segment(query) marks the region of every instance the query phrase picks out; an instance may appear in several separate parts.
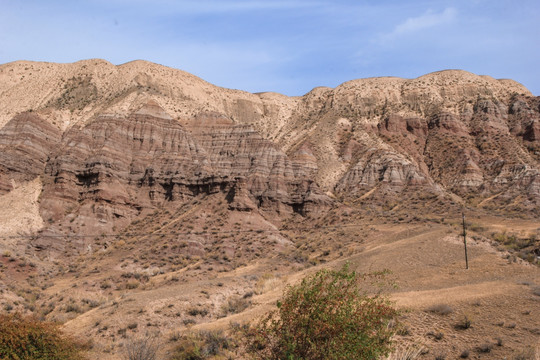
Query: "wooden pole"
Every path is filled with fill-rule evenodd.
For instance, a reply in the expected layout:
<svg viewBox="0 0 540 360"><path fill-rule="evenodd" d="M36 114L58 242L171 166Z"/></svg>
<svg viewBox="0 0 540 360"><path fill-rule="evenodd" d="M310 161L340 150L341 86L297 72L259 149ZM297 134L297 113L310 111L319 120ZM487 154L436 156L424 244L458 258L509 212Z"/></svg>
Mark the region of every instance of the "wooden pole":
<svg viewBox="0 0 540 360"><path fill-rule="evenodd" d="M463 232L463 236L465 255L466 269L469 269L468 262L467 247L466 236L466 232L465 219L464 212L462 212L462 216Z"/></svg>

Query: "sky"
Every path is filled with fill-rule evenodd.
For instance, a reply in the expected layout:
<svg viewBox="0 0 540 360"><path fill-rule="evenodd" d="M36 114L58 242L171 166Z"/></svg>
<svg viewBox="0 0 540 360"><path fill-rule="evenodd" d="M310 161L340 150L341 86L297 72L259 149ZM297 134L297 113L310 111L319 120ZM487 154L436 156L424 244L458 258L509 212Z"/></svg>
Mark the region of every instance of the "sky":
<svg viewBox="0 0 540 360"><path fill-rule="evenodd" d="M503 0L410 1L400 0L151 0L0 0L0 63L22 60L58 62L73 62L84 59L101 58L118 65L132 60L143 59L189 72L215 85L254 92L273 91L292 96L303 95L318 86L334 87L346 81L365 77L390 76L413 78L442 69L460 69L497 78L510 78L522 83L535 95L540 95L540 0L507 1Z"/></svg>

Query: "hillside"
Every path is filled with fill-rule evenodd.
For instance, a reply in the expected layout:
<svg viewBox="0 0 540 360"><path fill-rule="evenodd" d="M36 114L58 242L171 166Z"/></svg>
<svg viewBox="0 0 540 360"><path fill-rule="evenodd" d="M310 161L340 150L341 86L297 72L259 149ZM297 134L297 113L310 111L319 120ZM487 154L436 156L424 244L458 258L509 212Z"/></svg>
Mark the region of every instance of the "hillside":
<svg viewBox="0 0 540 360"><path fill-rule="evenodd" d="M538 337L540 229L540 100L518 83L456 70L439 71L412 80L392 77L353 80L334 88L316 88L299 98L273 93L251 93L217 87L186 72L139 60L117 66L94 58L67 65L23 61L0 65L0 300L5 311L28 311L65 323L65 328L76 334L92 336L94 353L102 358L118 359L125 339L155 330L164 336L189 329L224 328L232 321L251 320L271 307L285 285L322 266L337 266L347 260L360 271L392 270L398 287L389 290L398 305L411 311L404 317L410 332L399 339L404 343L422 343L428 350L425 359L439 352L456 357L460 351L503 336L506 345L495 349L498 356L510 356L534 345ZM468 218L471 270L463 270L460 220L463 211ZM462 313L474 313L476 328L465 334L451 326ZM452 316L441 316L425 310L444 303L452 307ZM442 341L432 334L437 331L447 334Z"/></svg>

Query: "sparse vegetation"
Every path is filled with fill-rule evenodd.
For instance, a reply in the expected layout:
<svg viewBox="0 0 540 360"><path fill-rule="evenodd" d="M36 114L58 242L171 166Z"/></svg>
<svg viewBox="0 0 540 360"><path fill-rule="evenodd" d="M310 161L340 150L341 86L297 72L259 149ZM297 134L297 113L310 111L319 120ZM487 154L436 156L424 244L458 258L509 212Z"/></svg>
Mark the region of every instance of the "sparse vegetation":
<svg viewBox="0 0 540 360"><path fill-rule="evenodd" d="M199 315L203 317L207 315L208 315L208 310L204 308L196 307L192 307L194 308L190 308L187 312L190 316L197 316Z"/></svg>
<svg viewBox="0 0 540 360"><path fill-rule="evenodd" d="M537 268L524 262L540 264L540 210L534 182L540 157L537 126L540 98L517 95L508 103L503 81L495 87L471 74L432 75L415 80L357 80L335 89L316 89L304 98L229 92L168 68L144 63L117 66L89 61L73 65L24 63L25 70L48 75L33 83L43 96L35 97L32 89L7 92L3 120L32 106L34 114L23 114L2 129L1 203L3 242L0 247L0 312L29 312L66 324L62 329L97 339L92 358L119 358L129 341L143 338L148 331L162 332L156 338L167 343L159 360L165 360L177 344L177 358L241 358L245 343L235 344L228 331L251 335L252 356L293 356L312 345L304 339L316 338L313 352L332 347L333 357L348 358L346 345L357 340L346 328L356 318L323 310L310 312L300 307L300 295L315 301L328 300L299 290L257 329L243 323L216 335L196 332L200 329L220 328L230 320L246 321L273 302L286 283L324 263L335 267L346 258L364 271L388 263L401 289L393 295L404 308L399 323L389 319L385 331L395 332L389 359L434 358L512 358L519 349L536 344L540 331L536 316L540 297ZM460 211L465 210L471 271L464 271ZM424 353L403 350L407 345L425 344ZM478 352L480 343L493 343L492 353ZM328 345L327 337L336 336L343 328L343 339ZM522 353L522 358L535 359L534 352ZM24 183L34 177L32 191ZM25 93L22 102L10 96ZM385 338L371 347L386 346ZM339 304L341 294L329 300ZM4 77L11 65L0 69ZM379 290L370 286L369 295Z"/></svg>
<svg viewBox="0 0 540 360"><path fill-rule="evenodd" d="M129 339L124 345L125 352L124 357L125 360L157 360L157 353L159 346L156 336L148 334L141 337Z"/></svg>
<svg viewBox="0 0 540 360"><path fill-rule="evenodd" d="M535 234L524 236L520 236L517 234L504 231L502 232L495 232L491 234L491 238L498 243L501 248L508 251L512 254L524 260L537 265L540 265L540 261L534 252L540 250L540 238Z"/></svg>
<svg viewBox="0 0 540 360"><path fill-rule="evenodd" d="M403 348L399 348L395 350L389 355L384 360L414 360L418 358L423 353L424 349L422 346L412 345Z"/></svg>
<svg viewBox="0 0 540 360"><path fill-rule="evenodd" d="M519 351L515 353L512 359L515 360L539 360L540 358L540 346L539 344L535 350L533 347L528 347Z"/></svg>
<svg viewBox="0 0 540 360"><path fill-rule="evenodd" d="M436 304L438 305L434 305L428 308L427 311L441 315L445 315L449 314L453 312L453 310L449 305L445 304Z"/></svg>
<svg viewBox="0 0 540 360"><path fill-rule="evenodd" d="M444 337L444 333L441 331L430 331L426 334L429 336L438 341L443 339Z"/></svg>
<svg viewBox="0 0 540 360"><path fill-rule="evenodd" d="M234 344L233 340L224 334L223 332L218 330L219 331L203 331L185 336L178 340L179 343L174 350L170 360L203 360L226 353Z"/></svg>
<svg viewBox="0 0 540 360"><path fill-rule="evenodd" d="M493 346L491 343L484 343L477 347L478 352L483 353L488 353L492 350Z"/></svg>
<svg viewBox="0 0 540 360"><path fill-rule="evenodd" d="M248 308L252 303L244 297L235 296L230 298L222 305L220 317L224 317L230 314L236 314L241 312Z"/></svg>

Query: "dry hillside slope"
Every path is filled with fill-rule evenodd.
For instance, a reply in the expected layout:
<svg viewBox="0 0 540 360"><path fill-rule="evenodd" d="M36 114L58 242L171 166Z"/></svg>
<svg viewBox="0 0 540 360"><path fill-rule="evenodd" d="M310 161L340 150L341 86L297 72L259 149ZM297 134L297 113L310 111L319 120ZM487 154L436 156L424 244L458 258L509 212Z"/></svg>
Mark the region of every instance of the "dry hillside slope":
<svg viewBox="0 0 540 360"><path fill-rule="evenodd" d="M334 88L319 87L298 98L269 92L257 94L217 87L186 72L139 60L117 66L95 58L66 65L23 61L0 65L0 311L23 311L64 323L67 332L92 338L92 358L120 359L127 340L157 332L165 355L188 331L228 329L230 323L251 321L272 307L285 286L322 267L336 267L348 261L359 271L391 270L397 287L386 289L404 312L398 338L400 344L421 344L425 349L422 358L458 357L462 351L471 350L470 358L511 358L534 347L540 333L538 318L540 311L540 100L518 83L451 69L409 79L390 77L352 80ZM467 216L471 270L463 270L463 245L460 237L462 210ZM470 330L456 327L464 314L475 319ZM240 349L231 348L228 355L240 359ZM497 346L488 351L481 351L486 342Z"/></svg>

